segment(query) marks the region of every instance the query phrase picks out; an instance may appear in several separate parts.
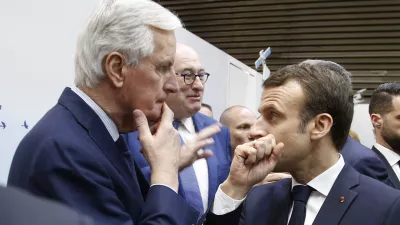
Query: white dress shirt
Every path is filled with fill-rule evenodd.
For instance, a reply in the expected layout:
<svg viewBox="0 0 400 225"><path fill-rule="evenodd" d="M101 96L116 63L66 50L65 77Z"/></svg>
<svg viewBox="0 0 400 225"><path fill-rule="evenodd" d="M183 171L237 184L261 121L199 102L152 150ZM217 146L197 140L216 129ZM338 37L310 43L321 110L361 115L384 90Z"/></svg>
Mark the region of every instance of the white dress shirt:
<svg viewBox="0 0 400 225"><path fill-rule="evenodd" d="M304 225L312 225L318 213L330 191L332 187L344 166L345 163L341 154L339 160L335 164L325 171L306 184L316 190L312 192L308 200L306 207L306 216L305 220ZM292 190L295 185L302 185L296 181L292 178ZM293 203L289 215L288 224L289 222L293 208Z"/></svg>
<svg viewBox="0 0 400 225"><path fill-rule="evenodd" d="M85 101L85 103L89 105L89 106L100 118L104 125L114 141L115 142L117 141L120 135L119 133L116 125L111 119L94 101L80 89L75 86L71 88L72 91L78 95L81 99ZM169 188L175 192L176 192L174 189L167 185L161 184L154 184L150 186L159 185L161 185Z"/></svg>
<svg viewBox="0 0 400 225"><path fill-rule="evenodd" d="M339 159L335 164L325 171L306 184L315 189L311 194L308 200L306 207L306 216L304 225L312 225L312 224L330 191L333 185L345 164L343 158L339 153L340 157ZM217 215L222 215L230 212L236 209L241 203L244 199L240 200L236 200L232 199L223 192L219 187L215 198L213 207L212 212ZM296 185L301 185L292 178L292 188ZM293 204L292 204L289 215L288 220L288 224L289 222L293 208Z"/></svg>
<svg viewBox="0 0 400 225"><path fill-rule="evenodd" d="M395 152L377 143L374 145L377 150L382 153L382 154L386 159L400 181L400 167L399 163L400 159L400 155L399 155Z"/></svg>
<svg viewBox="0 0 400 225"><path fill-rule="evenodd" d="M205 212L207 211L208 205L209 183L208 171L208 167L206 159L201 159L197 160L193 163L193 167L196 175L203 204L204 213ZM178 127L178 131L185 143L191 141L189 140L193 140L196 134L194 123L192 118L190 117L191 118L181 119L182 124Z"/></svg>

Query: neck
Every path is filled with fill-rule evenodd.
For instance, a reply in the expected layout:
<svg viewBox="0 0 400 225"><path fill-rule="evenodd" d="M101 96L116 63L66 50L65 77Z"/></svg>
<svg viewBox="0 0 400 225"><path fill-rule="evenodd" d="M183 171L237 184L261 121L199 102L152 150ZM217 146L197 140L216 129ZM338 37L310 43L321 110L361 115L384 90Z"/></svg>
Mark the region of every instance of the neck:
<svg viewBox="0 0 400 225"><path fill-rule="evenodd" d="M376 134L375 137L376 135L376 143L388 149L393 151L393 148L384 140L380 134Z"/></svg>
<svg viewBox="0 0 400 225"><path fill-rule="evenodd" d="M291 173L291 174L296 181L302 184L306 184L312 180L316 177L324 172L335 164L339 159L339 154L336 148L333 145L329 147L323 147L315 148L310 155L298 164Z"/></svg>
<svg viewBox="0 0 400 225"><path fill-rule="evenodd" d="M127 113L127 111L120 107L118 103L119 103L118 98L116 98L117 94L116 90L112 88L105 82L101 82L99 85L94 88L78 87L80 89L94 101L107 115L116 125L119 132L122 133L130 132L135 130L136 126L134 122L132 113Z"/></svg>

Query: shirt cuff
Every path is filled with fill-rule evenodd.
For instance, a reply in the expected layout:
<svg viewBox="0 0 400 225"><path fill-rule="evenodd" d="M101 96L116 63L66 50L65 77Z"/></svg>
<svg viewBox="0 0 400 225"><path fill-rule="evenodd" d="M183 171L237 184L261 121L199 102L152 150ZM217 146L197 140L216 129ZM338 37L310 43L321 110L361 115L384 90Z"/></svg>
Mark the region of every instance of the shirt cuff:
<svg viewBox="0 0 400 225"><path fill-rule="evenodd" d="M237 209L240 205L245 199L246 197L240 200L236 200L231 198L224 193L219 186L217 191L215 197L213 205L211 212L215 214L216 215L223 215L231 212Z"/></svg>
<svg viewBox="0 0 400 225"><path fill-rule="evenodd" d="M162 186L166 187L170 189L174 192L178 194L177 191L174 190L174 189L167 185L161 184L153 184L149 187L156 186Z"/></svg>

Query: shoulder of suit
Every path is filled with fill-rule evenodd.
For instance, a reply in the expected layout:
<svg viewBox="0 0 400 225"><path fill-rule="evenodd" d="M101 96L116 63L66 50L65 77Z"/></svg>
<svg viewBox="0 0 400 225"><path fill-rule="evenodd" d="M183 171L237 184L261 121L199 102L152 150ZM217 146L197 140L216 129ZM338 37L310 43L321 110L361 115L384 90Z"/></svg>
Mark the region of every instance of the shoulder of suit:
<svg viewBox="0 0 400 225"><path fill-rule="evenodd" d="M390 199L394 200L400 197L400 190L395 189L389 186L382 182L362 174L360 174L360 183L358 189L362 189L364 193L371 194L371 196L376 196L376 193L379 193L379 198L384 198L388 200Z"/></svg>
<svg viewBox="0 0 400 225"><path fill-rule="evenodd" d="M213 118L208 116L201 113L196 113L195 115L197 118L198 119L202 120L206 126L209 126L216 123L219 123L219 121L218 121ZM222 126L223 130L227 129L227 127L223 125Z"/></svg>

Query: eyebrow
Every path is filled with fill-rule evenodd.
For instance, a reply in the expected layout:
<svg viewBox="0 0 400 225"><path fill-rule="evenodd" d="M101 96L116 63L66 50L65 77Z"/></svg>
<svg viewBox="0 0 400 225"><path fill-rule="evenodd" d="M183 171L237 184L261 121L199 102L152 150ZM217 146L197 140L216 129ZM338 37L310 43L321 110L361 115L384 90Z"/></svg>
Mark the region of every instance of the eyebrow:
<svg viewBox="0 0 400 225"><path fill-rule="evenodd" d="M183 71L187 71L194 72L195 70L196 69L192 68L187 67L182 70ZM199 72L204 72L204 68L200 68L202 69L199 69Z"/></svg>
<svg viewBox="0 0 400 225"><path fill-rule="evenodd" d="M173 62L170 60L166 61L164 61L159 64L160 67L168 66L171 67L173 66Z"/></svg>
<svg viewBox="0 0 400 225"><path fill-rule="evenodd" d="M278 112L281 112L281 110L280 110L273 104L268 104L270 105L263 106L258 109L258 111L261 115L263 111L264 112L270 110L274 110Z"/></svg>

